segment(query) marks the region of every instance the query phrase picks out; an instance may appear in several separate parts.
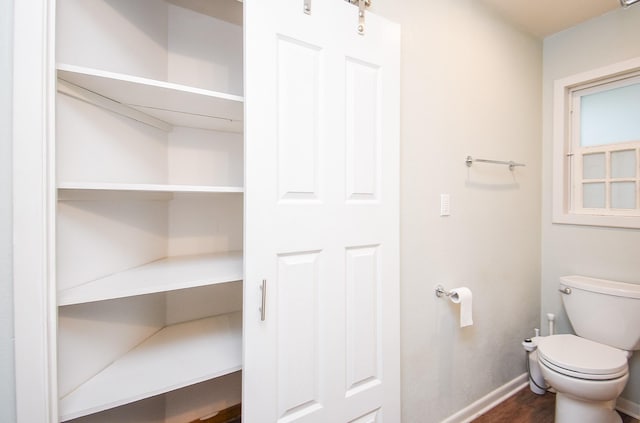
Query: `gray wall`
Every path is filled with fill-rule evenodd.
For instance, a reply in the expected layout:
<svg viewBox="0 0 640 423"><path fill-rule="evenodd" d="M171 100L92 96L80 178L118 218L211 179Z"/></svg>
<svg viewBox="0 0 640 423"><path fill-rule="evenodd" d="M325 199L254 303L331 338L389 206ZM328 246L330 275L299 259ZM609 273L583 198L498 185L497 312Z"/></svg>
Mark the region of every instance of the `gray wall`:
<svg viewBox="0 0 640 423"><path fill-rule="evenodd" d="M402 409L403 423L438 423L525 372L524 355L520 342L539 324L540 297L541 87L542 43L509 25L476 0L382 0L373 3L376 12L402 25L401 227ZM462 329L458 327L458 307L434 296L434 288L439 282L448 288L465 285L473 290L474 326ZM464 162L467 155L483 158L520 161L528 165L511 173L506 167L476 164L469 170ZM451 217L439 217L440 193L451 194Z"/></svg>
<svg viewBox="0 0 640 423"><path fill-rule="evenodd" d="M15 400L13 354L13 300L12 277L12 153L11 145L12 119L11 109L12 105L12 42L13 0L0 0L0 62L0 217L0 422L15 422Z"/></svg>
<svg viewBox="0 0 640 423"><path fill-rule="evenodd" d="M640 230L601 228L555 224L551 224L552 198L552 142L553 80L640 56L640 7L635 6L625 10L620 9L544 39L543 114L543 178L542 255L542 324L546 329L546 312L557 314L558 332L570 332L571 328L564 313L557 290L558 278L563 275L576 274L635 283L640 283ZM640 405L640 354L636 353L631 363L631 378L621 397Z"/></svg>

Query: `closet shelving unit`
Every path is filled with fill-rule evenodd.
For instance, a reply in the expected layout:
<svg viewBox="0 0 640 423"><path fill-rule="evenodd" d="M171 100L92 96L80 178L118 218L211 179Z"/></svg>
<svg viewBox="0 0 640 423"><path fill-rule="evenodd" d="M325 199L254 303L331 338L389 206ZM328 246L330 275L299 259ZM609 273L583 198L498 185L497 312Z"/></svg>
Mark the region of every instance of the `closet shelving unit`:
<svg viewBox="0 0 640 423"><path fill-rule="evenodd" d="M72 392L61 399L60 404L62 420L68 420L126 404L241 370L241 312L237 312L165 327L118 359Z"/></svg>
<svg viewBox="0 0 640 423"><path fill-rule="evenodd" d="M77 190L114 191L160 192L169 193L243 193L243 187L227 186L210 186L188 185L152 184L118 183L105 183L97 182L93 183L77 182L63 182L58 185L58 190L64 190L68 191Z"/></svg>
<svg viewBox="0 0 640 423"><path fill-rule="evenodd" d="M58 79L56 155L58 203L57 220L57 278L60 422L80 418L81 422L105 421L99 412L137 403L144 414L144 400L242 370L242 337L241 294L243 274L242 241L242 153L243 97L230 91L242 92L242 88L197 74L216 43L201 38L202 45L193 47L196 58L184 58L186 42L197 39L202 31L222 31L242 47L242 28L196 10L160 0L138 2L95 0L60 0L58 7ZM234 404L232 397L211 398L205 387L192 406L166 400L164 422L188 421ZM104 41L115 68L150 69L139 74L114 71L90 54L80 35ZM134 49L161 40L168 65L166 80L152 77L157 59ZM229 69L242 73L241 52L230 59ZM80 15L100 17L73 28L69 23ZM195 75L193 85L183 83L190 72ZM167 38L147 39L157 31ZM146 17L139 7L154 8ZM129 67L125 60L139 61Z"/></svg>
<svg viewBox="0 0 640 423"><path fill-rule="evenodd" d="M64 91L81 98L96 98L91 94L97 94L105 98L104 105L110 100L114 107L123 106L120 110L135 119L140 115L136 111L158 119L161 128L165 128L167 124L173 126L195 126L214 130L241 131L243 119L243 98L240 96L146 78L67 64L58 64L57 69L58 80L62 82Z"/></svg>
<svg viewBox="0 0 640 423"><path fill-rule="evenodd" d="M163 292L242 280L242 252L236 252L222 253L169 257L97 279L78 286L63 290L58 293L58 305L62 306Z"/></svg>

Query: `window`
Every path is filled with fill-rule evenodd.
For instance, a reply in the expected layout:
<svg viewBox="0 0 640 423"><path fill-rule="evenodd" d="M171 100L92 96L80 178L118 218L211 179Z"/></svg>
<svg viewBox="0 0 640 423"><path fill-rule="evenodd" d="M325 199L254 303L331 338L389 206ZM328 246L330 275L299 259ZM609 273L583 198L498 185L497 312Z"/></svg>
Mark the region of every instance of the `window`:
<svg viewBox="0 0 640 423"><path fill-rule="evenodd" d="M554 101L554 222L603 226L640 228L640 58L630 61L556 81Z"/></svg>

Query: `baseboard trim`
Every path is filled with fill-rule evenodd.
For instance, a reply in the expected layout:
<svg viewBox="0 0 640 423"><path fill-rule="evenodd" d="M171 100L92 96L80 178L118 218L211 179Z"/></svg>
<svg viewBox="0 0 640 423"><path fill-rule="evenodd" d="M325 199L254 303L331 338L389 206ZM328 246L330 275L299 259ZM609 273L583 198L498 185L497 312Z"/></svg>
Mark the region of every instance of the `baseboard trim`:
<svg viewBox="0 0 640 423"><path fill-rule="evenodd" d="M631 401L623 398L618 398L616 404L616 409L636 419L640 419L640 404Z"/></svg>
<svg viewBox="0 0 640 423"><path fill-rule="evenodd" d="M467 423L478 417L515 394L523 388L528 385L528 378L526 373L523 374L508 382L461 410L445 419L440 423Z"/></svg>
<svg viewBox="0 0 640 423"><path fill-rule="evenodd" d="M508 382L466 407L445 419L440 423L468 423L506 400L528 385L528 378L526 373L523 374ZM640 420L640 404L631 401L623 398L618 398L616 405L616 409L631 417Z"/></svg>

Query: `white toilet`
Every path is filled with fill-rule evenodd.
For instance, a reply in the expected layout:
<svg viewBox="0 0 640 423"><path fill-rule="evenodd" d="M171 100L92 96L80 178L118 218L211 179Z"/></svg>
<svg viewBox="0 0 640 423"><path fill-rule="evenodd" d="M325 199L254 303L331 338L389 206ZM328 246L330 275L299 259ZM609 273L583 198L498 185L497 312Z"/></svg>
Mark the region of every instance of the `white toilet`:
<svg viewBox="0 0 640 423"><path fill-rule="evenodd" d="M622 420L615 410L616 400L628 381L628 360L634 350L640 350L640 285L609 281L579 276L561 277L559 288L565 309L576 335L565 334L540 337L537 341L538 358L541 371L546 383L556 389L555 423L616 423Z"/></svg>

